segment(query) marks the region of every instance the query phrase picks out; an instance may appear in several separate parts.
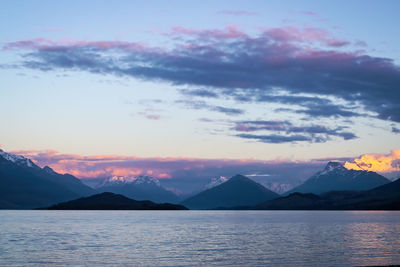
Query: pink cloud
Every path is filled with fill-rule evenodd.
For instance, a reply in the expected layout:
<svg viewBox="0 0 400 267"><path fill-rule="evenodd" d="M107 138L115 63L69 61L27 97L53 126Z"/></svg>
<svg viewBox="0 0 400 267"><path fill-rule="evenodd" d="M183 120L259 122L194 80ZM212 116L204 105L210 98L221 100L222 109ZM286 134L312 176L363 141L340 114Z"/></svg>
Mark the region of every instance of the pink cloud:
<svg viewBox="0 0 400 267"><path fill-rule="evenodd" d="M332 47L341 47L349 44L348 41L338 39L332 36L332 35L329 31L325 29L312 27L308 27L300 28L296 26L285 26L287 27L276 28L272 28L265 30L264 34L276 41L285 43L289 42L310 43L319 42Z"/></svg>
<svg viewBox="0 0 400 267"><path fill-rule="evenodd" d="M62 39L54 41L44 38L33 38L35 39L22 40L24 41L11 42L6 45L2 48L6 50L15 49L28 49L51 50L55 50L69 48L90 47L99 49L104 50L119 49L128 51L131 50L144 50L148 48L146 44L139 42L108 41L88 41L82 40Z"/></svg>

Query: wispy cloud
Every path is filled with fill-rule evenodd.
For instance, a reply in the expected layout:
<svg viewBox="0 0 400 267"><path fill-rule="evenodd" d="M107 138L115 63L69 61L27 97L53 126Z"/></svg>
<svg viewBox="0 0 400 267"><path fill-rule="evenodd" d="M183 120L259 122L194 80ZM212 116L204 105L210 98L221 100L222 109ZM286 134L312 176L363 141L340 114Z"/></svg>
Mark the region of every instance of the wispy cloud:
<svg viewBox="0 0 400 267"><path fill-rule="evenodd" d="M216 112L222 113L228 115L232 115L234 116L244 114L244 110L236 108L232 108L215 105L208 104L204 101L186 100L178 100L174 102L178 104L183 104L185 107L198 110L203 109Z"/></svg>
<svg viewBox="0 0 400 267"><path fill-rule="evenodd" d="M318 16L318 14L316 12L304 10L299 12L302 14L312 16Z"/></svg>
<svg viewBox="0 0 400 267"><path fill-rule="evenodd" d="M220 14L228 15L239 16L256 16L261 15L257 12L255 12L243 10L221 10L217 12Z"/></svg>

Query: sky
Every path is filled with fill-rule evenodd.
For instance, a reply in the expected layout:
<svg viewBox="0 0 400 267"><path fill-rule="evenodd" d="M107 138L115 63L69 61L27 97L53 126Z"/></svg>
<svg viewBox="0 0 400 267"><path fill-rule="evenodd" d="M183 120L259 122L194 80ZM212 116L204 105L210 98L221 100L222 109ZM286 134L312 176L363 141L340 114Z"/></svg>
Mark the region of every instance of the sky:
<svg viewBox="0 0 400 267"><path fill-rule="evenodd" d="M397 161L400 138L400 59L398 25L399 1L342 1L151 1L3 1L0 13L0 124L0 148L35 158L39 165L47 164L61 172L68 172L84 179L116 174L125 175L147 174L171 180L177 177L196 177L202 169L202 176L225 175L241 171L248 175L256 172L263 177L273 176L272 166L279 166L282 174L284 164L300 165L311 172L325 164L329 158L352 162L356 159L387 157ZM183 169L193 170L195 164L197 172L183 173ZM281 176L274 178L289 181L295 179ZM99 165L93 163L93 157L103 162ZM168 168L160 166L160 162L169 162ZM396 163L385 169L392 171Z"/></svg>

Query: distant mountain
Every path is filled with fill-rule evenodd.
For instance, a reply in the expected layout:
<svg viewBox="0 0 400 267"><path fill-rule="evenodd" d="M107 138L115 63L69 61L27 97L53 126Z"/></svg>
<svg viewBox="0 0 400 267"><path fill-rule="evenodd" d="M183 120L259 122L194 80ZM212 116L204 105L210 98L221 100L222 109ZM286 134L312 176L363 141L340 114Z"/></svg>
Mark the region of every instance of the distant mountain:
<svg viewBox="0 0 400 267"><path fill-rule="evenodd" d="M287 192L293 188L293 185L285 183L271 182L263 182L262 185L263 185L270 190L279 194L283 194L283 193Z"/></svg>
<svg viewBox="0 0 400 267"><path fill-rule="evenodd" d="M271 199L279 197L279 195L267 189L263 186L244 176L240 175L236 175L225 182L219 185L204 191L182 202L183 205L191 209L214 209L223 207L228 208L230 207L254 205Z"/></svg>
<svg viewBox="0 0 400 267"><path fill-rule="evenodd" d="M359 170L348 170L341 164L337 162L329 162L323 170L317 173L300 185L287 192L285 196L295 192L306 193L311 193L318 194L329 191L354 190L358 191L367 190L389 183L391 181L374 172Z"/></svg>
<svg viewBox="0 0 400 267"><path fill-rule="evenodd" d="M395 181L370 190L362 191L333 191L317 195L310 193L305 194L301 193L293 193L288 196L279 198L262 203L250 209L277 210L400 210L400 180Z"/></svg>
<svg viewBox="0 0 400 267"><path fill-rule="evenodd" d="M222 176L218 176L220 177L215 177L211 178L211 179L204 187L205 190L210 189L219 185L229 180L229 178Z"/></svg>
<svg viewBox="0 0 400 267"><path fill-rule="evenodd" d="M176 205L167 203L161 204L157 204L153 202L149 201L139 201L125 197L125 196L108 192L103 193L94 195L54 205L44 209L57 210L184 210L188 209L181 205Z"/></svg>
<svg viewBox="0 0 400 267"><path fill-rule="evenodd" d="M134 179L130 177L118 176L111 176L113 177L109 177L103 180L99 184L94 187L97 188L98 188L110 186L119 186L127 184L133 181Z"/></svg>
<svg viewBox="0 0 400 267"><path fill-rule="evenodd" d="M163 187L158 179L152 177L146 176L138 176L137 178L117 177L114 176L109 178L104 181L100 187L96 188L96 192L110 192L123 195L127 197L133 198L137 200L150 200L157 203L162 203L166 202L173 203L178 203L179 199L177 195Z"/></svg>
<svg viewBox="0 0 400 267"><path fill-rule="evenodd" d="M5 209L15 209L34 208L72 199L82 196L90 195L94 192L91 188L85 185L78 179L71 175L65 174L59 174L55 172L49 167L40 168L29 159L24 157L5 152L0 149L0 208Z"/></svg>

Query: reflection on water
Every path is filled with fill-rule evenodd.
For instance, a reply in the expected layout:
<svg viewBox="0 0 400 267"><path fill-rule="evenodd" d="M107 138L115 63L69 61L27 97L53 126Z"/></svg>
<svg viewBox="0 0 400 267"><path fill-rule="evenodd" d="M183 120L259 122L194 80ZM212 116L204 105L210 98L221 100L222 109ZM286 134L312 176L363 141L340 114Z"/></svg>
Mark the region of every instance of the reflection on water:
<svg viewBox="0 0 400 267"><path fill-rule="evenodd" d="M181 266L214 265L219 266L230 265L237 266L241 265L252 266L278 265L297 266L389 265L400 264L400 212L297 211L0 211L0 265L8 266L67 265L106 265Z"/></svg>

